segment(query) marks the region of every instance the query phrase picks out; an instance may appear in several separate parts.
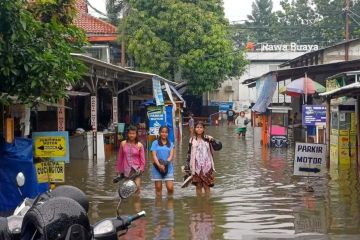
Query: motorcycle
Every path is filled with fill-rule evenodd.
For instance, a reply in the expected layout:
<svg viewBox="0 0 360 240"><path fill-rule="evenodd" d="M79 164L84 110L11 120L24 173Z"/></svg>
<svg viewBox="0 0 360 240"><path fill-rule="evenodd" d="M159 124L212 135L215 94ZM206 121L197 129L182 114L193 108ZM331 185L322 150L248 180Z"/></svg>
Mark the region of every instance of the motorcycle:
<svg viewBox="0 0 360 240"><path fill-rule="evenodd" d="M95 223L93 230L94 234L94 239L99 240L117 240L119 236L125 235L132 223L138 219L144 217L146 214L144 210L132 216L120 216L120 207L122 200L126 199L135 193L137 189L137 185L133 180L140 175L140 172L136 172L128 178L124 178L124 176L118 176L113 179L113 183L119 183L118 194L120 198L116 210L117 216L113 218L108 218Z"/></svg>
<svg viewBox="0 0 360 240"><path fill-rule="evenodd" d="M23 218L32 205L33 204L33 200L29 198L25 198L23 202L18 206L17 207L12 215L5 218L0 218L0 240L6 239L16 240L20 239L20 237L22 222ZM25 184L25 178L24 174L20 172L20 173L17 174L16 179L16 184L19 192L22 197L23 195L20 188L24 186Z"/></svg>
<svg viewBox="0 0 360 240"><path fill-rule="evenodd" d="M14 214L6 218L0 218L0 240L16 240L20 239L25 240L45 239L86 240L107 240L118 239L118 236L126 234L132 223L138 219L145 216L145 211L142 211L132 216L120 216L119 211L122 200L126 199L136 192L137 188L136 184L133 180L138 176L137 172L130 177L126 179L120 176L116 177L113 181L115 183L119 182L118 192L120 199L116 211L118 216L111 218L106 218L90 226L87 214L88 206L88 200L83 198L85 196L81 190L71 186L61 186L52 191L41 194L35 199L25 198L23 202L15 209ZM21 195L20 187L24 185L25 179L22 173L19 173L16 180Z"/></svg>

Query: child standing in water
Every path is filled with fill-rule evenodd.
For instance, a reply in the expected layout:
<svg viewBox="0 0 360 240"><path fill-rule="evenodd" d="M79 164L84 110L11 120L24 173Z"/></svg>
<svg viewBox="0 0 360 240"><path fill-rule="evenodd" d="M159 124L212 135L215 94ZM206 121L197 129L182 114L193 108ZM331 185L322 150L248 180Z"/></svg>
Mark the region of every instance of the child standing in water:
<svg viewBox="0 0 360 240"><path fill-rule="evenodd" d="M202 189L204 189L205 193L208 194L210 193L210 187L213 187L215 182L214 173L215 171L213 157L213 150L210 142L214 140L212 136L205 135L205 128L204 123L198 121L195 125L195 136L190 138L189 147L190 164L190 169L192 176L192 182L196 187L196 191L197 195L202 195Z"/></svg>
<svg viewBox="0 0 360 240"><path fill-rule="evenodd" d="M116 170L118 174L122 174L126 177L130 176L137 171L144 172L145 164L145 153L143 145L139 142L137 134L137 128L134 126L129 126L127 135L127 139L121 142L118 155ZM137 193L141 193L140 192L141 179L139 175L138 177L134 178L138 188Z"/></svg>
<svg viewBox="0 0 360 240"><path fill-rule="evenodd" d="M244 139L246 135L246 125L247 125L249 120L245 117L245 112L243 111L241 111L239 115L236 119L235 122L236 127L237 125L237 131L238 137L242 136Z"/></svg>
<svg viewBox="0 0 360 240"><path fill-rule="evenodd" d="M172 194L173 192L174 171L173 167L174 145L168 140L169 128L166 126L162 126L159 130L160 135L158 139L153 142L151 148L153 164L151 171L152 179L155 183L156 196L160 197L162 193L162 182L165 181L168 194Z"/></svg>
<svg viewBox="0 0 360 240"><path fill-rule="evenodd" d="M190 118L188 122L189 129L190 135L190 137L192 137L194 133L194 121L193 114L190 114Z"/></svg>

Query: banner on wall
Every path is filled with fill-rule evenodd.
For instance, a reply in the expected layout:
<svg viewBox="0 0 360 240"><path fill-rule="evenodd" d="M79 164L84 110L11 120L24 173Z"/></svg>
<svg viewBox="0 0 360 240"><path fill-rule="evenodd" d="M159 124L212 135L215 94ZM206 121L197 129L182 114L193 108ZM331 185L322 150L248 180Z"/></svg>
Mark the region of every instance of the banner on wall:
<svg viewBox="0 0 360 240"><path fill-rule="evenodd" d="M162 93L161 83L158 77L154 76L152 79L153 89L153 93L156 103L157 106L163 106L164 104L163 91Z"/></svg>
<svg viewBox="0 0 360 240"><path fill-rule="evenodd" d="M316 105L303 105L302 108L302 125L311 126L322 125L326 125L326 106Z"/></svg>
<svg viewBox="0 0 360 240"><path fill-rule="evenodd" d="M149 135L155 135L155 136L159 135L159 130L161 126L165 125L166 122L165 113L163 109L163 107L154 107L148 109L148 113L147 113L149 121Z"/></svg>

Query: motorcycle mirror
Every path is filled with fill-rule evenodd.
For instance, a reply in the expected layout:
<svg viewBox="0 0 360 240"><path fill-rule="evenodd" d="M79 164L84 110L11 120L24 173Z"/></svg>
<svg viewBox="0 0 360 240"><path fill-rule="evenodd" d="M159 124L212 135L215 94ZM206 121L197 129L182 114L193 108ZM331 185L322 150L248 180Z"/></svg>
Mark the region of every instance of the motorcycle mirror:
<svg viewBox="0 0 360 240"><path fill-rule="evenodd" d="M126 180L119 186L118 193L121 199L125 199L128 198L136 192L137 188L137 186L135 182L131 180Z"/></svg>
<svg viewBox="0 0 360 240"><path fill-rule="evenodd" d="M25 177L23 173L21 172L19 172L16 177L16 182L18 187L21 187L25 185Z"/></svg>

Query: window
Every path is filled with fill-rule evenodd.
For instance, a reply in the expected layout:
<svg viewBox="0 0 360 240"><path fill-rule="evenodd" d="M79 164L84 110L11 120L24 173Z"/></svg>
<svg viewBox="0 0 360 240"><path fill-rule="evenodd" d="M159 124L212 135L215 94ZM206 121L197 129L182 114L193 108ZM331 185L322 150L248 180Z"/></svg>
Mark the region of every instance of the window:
<svg viewBox="0 0 360 240"><path fill-rule="evenodd" d="M85 47L84 49L86 53L84 54L90 57L95 58L102 61L109 63L110 62L109 51L109 47L104 45L102 46L97 46L96 45L89 47Z"/></svg>

